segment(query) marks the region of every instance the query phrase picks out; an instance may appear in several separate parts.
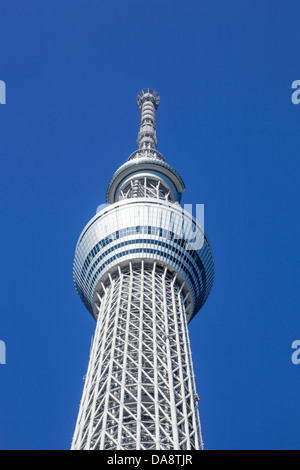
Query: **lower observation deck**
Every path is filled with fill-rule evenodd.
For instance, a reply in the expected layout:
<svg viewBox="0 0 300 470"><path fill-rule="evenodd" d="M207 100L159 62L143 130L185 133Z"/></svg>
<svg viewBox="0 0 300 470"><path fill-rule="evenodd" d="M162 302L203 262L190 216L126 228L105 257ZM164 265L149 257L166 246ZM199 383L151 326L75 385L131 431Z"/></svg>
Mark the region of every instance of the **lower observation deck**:
<svg viewBox="0 0 300 470"><path fill-rule="evenodd" d="M188 321L192 319L206 301L213 283L213 260L210 245L203 231L194 218L177 204L146 198L134 198L109 205L103 210L95 215L87 225L80 236L76 248L74 263L74 280L77 291L82 301L93 316L97 319L96 293L115 271L119 269L125 269L130 263L139 265L142 259L146 264L155 263L159 266L167 267L169 271L175 273L182 284Z"/></svg>

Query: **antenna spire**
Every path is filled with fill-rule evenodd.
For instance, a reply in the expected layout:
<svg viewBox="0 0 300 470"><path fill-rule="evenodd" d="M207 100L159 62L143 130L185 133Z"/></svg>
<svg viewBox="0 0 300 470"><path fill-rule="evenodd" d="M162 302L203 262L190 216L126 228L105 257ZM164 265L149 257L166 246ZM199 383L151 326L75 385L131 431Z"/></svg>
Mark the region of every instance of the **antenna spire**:
<svg viewBox="0 0 300 470"><path fill-rule="evenodd" d="M160 96L154 89L147 88L140 91L137 96L137 103L141 113L140 118L140 126L137 140L137 144L139 149L151 149L155 150L157 146L158 141L156 135L156 111L159 105L160 101Z"/></svg>

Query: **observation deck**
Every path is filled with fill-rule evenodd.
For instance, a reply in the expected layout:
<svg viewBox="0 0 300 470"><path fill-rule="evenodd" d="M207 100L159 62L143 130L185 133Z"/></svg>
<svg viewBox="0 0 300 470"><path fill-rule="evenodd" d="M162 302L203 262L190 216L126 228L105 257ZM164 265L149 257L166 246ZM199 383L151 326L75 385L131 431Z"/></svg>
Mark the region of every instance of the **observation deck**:
<svg viewBox="0 0 300 470"><path fill-rule="evenodd" d="M74 263L74 280L77 291L83 303L93 316L97 318L97 296L102 295L105 288L105 284L116 271L142 262L166 268L176 275L183 289L187 317L189 322L204 304L212 287L214 270L212 251L208 240L197 220L180 206L185 184L180 176L156 149L157 142L156 131L156 111L160 102L159 94L154 89L146 88L138 94L137 101L140 112L140 124L137 142L139 147L114 174L108 186L106 197L107 207L96 214L86 226L79 238L76 248Z"/></svg>

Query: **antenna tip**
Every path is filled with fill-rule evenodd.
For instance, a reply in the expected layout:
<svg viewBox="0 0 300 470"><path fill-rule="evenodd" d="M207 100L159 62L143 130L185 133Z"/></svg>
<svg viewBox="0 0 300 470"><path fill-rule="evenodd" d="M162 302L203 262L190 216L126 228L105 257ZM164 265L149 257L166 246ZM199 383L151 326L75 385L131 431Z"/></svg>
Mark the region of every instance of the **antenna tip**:
<svg viewBox="0 0 300 470"><path fill-rule="evenodd" d="M160 101L160 96L156 90L149 88L145 88L140 91L137 96L137 103L140 109L141 109L143 102L147 100L151 100L154 104L156 109L158 108Z"/></svg>

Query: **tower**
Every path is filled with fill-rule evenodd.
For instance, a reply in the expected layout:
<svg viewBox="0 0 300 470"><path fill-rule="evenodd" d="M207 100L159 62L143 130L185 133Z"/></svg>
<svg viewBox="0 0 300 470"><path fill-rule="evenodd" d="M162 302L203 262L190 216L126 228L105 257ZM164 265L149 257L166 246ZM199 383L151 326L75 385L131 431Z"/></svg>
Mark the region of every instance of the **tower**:
<svg viewBox="0 0 300 470"><path fill-rule="evenodd" d="M205 303L213 284L213 259L210 245L198 221L180 206L184 184L180 176L157 150L156 113L160 100L158 93L151 89L144 89L136 96L140 114L140 124L137 142L138 148L114 174L107 189L107 206L96 214L85 227L77 243L74 262L74 282L80 298L97 322L71 449L128 450L186 450L203 448L198 409L198 396L196 392L187 325Z"/></svg>

